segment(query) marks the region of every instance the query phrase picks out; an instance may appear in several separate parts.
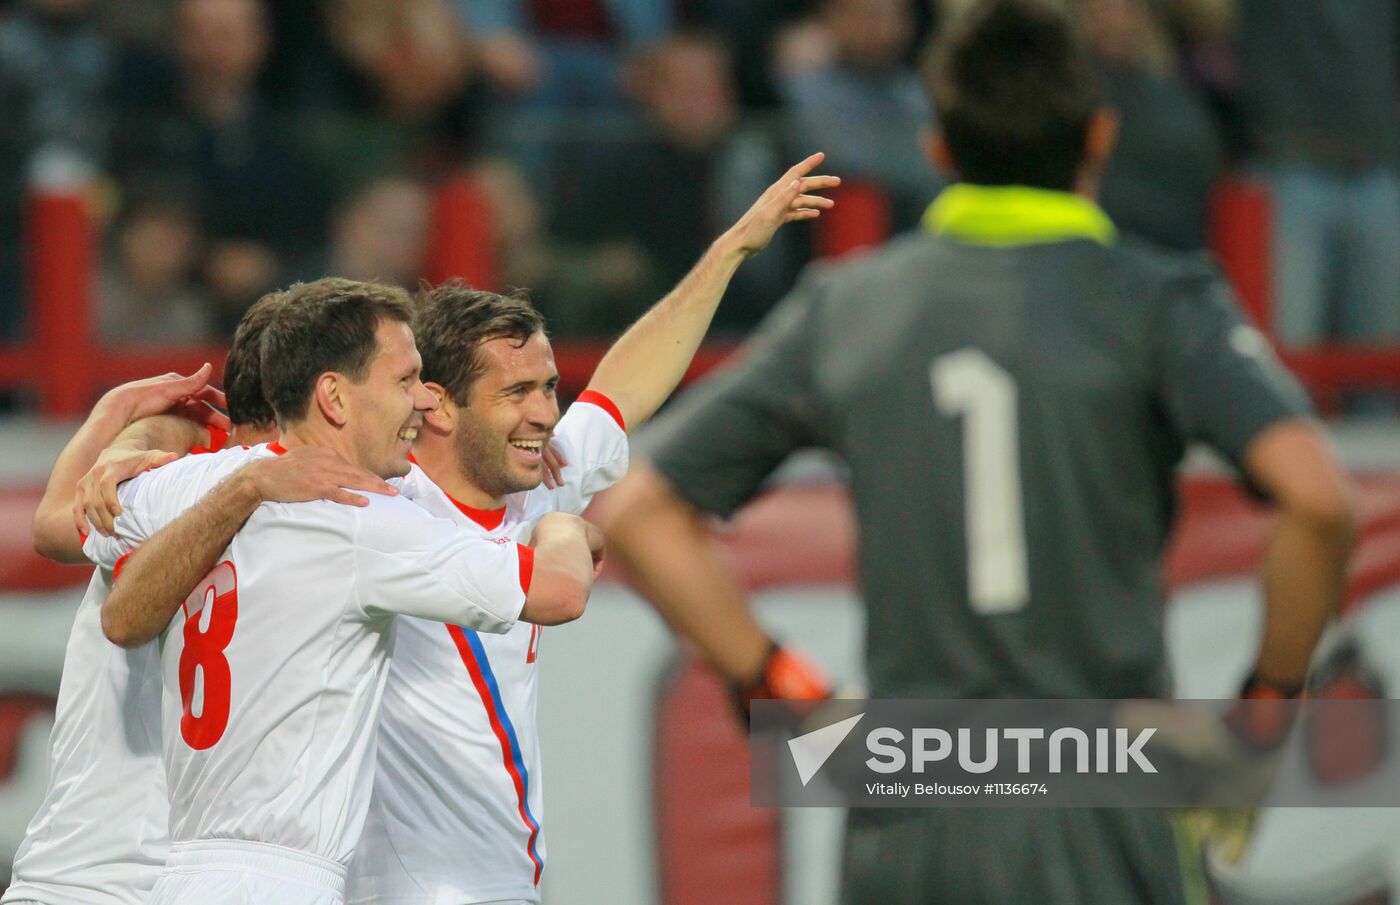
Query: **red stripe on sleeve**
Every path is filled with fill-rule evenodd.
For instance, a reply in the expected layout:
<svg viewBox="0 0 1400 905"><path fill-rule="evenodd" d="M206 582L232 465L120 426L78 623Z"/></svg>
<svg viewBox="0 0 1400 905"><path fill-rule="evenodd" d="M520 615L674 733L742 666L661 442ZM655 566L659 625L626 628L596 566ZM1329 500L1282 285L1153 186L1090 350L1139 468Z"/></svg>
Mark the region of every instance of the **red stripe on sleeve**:
<svg viewBox="0 0 1400 905"><path fill-rule="evenodd" d="M620 428L625 432L626 426L622 414L613 401L601 393L593 390L586 390L577 397L576 402L593 404L601 408L611 416Z"/></svg>
<svg viewBox="0 0 1400 905"><path fill-rule="evenodd" d="M519 562L519 577L522 590L528 597L534 566L534 548L523 544L517 545Z"/></svg>

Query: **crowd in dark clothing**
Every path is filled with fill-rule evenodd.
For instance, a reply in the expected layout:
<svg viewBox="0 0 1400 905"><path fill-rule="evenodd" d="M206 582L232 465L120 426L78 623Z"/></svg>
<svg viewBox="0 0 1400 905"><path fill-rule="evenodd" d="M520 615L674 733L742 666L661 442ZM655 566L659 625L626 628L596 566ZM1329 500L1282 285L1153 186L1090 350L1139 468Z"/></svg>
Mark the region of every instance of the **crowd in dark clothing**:
<svg viewBox="0 0 1400 905"><path fill-rule="evenodd" d="M271 287L332 273L417 285L428 254L433 187L450 176L469 175L491 201L500 282L529 289L559 334L615 333L677 281L715 235L791 162L814 149L828 152L826 169L887 198L890 230L911 229L944 182L924 158L922 136L938 119L920 85L921 50L970 0L124 0L0 0L0 104L8 124L0 141L0 337L21 336L25 321L23 204L31 189L60 163L98 184L106 246L98 286L99 327L109 341L196 341L225 337L250 301ZM1117 154L1102 181L1102 203L1122 230L1180 250L1206 247L1210 195L1224 173L1244 174L1269 186L1275 205L1274 279L1280 338L1298 345L1338 338L1362 343L1400 340L1400 188L1396 181L1399 0L1060 0L1079 10L1121 124ZM812 253L809 231L792 230L741 272L716 322L719 331L744 332L784 293Z"/></svg>

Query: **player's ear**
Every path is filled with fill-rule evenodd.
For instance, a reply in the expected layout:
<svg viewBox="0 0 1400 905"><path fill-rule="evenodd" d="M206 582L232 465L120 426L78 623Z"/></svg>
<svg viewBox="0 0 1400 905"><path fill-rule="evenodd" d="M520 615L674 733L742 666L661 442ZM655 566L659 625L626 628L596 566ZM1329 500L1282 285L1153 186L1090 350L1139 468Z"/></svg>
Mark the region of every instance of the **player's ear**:
<svg viewBox="0 0 1400 905"><path fill-rule="evenodd" d="M1112 108L1102 107L1095 111L1090 120L1085 136L1084 163L1088 166L1100 171L1105 166L1116 145L1119 132L1119 118Z"/></svg>
<svg viewBox="0 0 1400 905"><path fill-rule="evenodd" d="M336 372L325 372L317 378L314 388L314 403L327 422L337 427L343 427L347 420L347 399L344 392L346 380L345 376Z"/></svg>
<svg viewBox="0 0 1400 905"><path fill-rule="evenodd" d="M926 157L938 173L947 181L954 182L959 179L957 167L950 149L942 132L937 132L925 128L921 129L920 140Z"/></svg>
<svg viewBox="0 0 1400 905"><path fill-rule="evenodd" d="M431 381L425 381L424 385L438 400L438 409L424 415L425 424L432 429L441 433L449 433L454 429L457 418L457 405L442 385Z"/></svg>

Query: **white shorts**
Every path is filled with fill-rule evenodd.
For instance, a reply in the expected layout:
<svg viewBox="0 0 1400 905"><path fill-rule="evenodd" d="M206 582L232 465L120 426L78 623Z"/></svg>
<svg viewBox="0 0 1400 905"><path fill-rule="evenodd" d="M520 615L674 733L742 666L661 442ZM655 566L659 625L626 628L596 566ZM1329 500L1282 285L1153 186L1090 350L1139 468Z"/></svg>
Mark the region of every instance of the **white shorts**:
<svg viewBox="0 0 1400 905"><path fill-rule="evenodd" d="M234 840L171 843L169 859L148 900L149 905L344 905L345 865L321 857L274 845Z"/></svg>

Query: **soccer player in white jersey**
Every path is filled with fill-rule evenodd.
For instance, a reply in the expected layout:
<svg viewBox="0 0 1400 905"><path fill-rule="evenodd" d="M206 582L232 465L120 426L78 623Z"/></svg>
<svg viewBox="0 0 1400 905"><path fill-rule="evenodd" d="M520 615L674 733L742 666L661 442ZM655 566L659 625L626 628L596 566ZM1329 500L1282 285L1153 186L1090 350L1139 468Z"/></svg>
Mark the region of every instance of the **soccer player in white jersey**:
<svg viewBox="0 0 1400 905"><path fill-rule="evenodd" d="M542 318L527 301L449 284L426 293L414 324L427 384L442 404L426 417L414 449L421 471L407 477L403 491L421 506L499 543L515 539L548 512L582 512L593 495L624 476L628 459L627 431L650 417L683 377L735 270L749 256L764 248L782 223L817 216L831 201L806 193L837 185L835 178L807 175L823 158L813 154L773 185L737 224L719 238L686 278L614 344L575 403L561 420L555 393L558 376ZM545 859L539 742L536 724L536 665L542 649L541 629L524 623L498 635L476 632L469 626L418 618L401 618L386 691L373 799L365 831L352 863L348 900L355 905L464 905L468 903L537 901ZM567 463L561 488L545 487L541 452L552 441Z"/></svg>
<svg viewBox="0 0 1400 905"><path fill-rule="evenodd" d="M170 802L170 857L149 902L299 903L333 905L342 902L344 869L368 807L376 720L395 612L440 619L487 631L507 631L519 617L550 624L579 616L594 573L595 535L577 518L554 514L534 530L534 547L491 543L394 496L374 496L363 510L323 502L258 506L237 473L243 464L303 446L324 446L383 477L404 475L416 427L437 402L420 384L406 296L398 290L341 280L324 280L289 290L265 332L262 359L264 387L282 430L281 444L187 458L123 484L117 538L88 537L88 554L113 568L132 555L102 608L107 637L123 645L140 644L164 628L161 667L164 694L163 747ZM225 550L198 542L246 521ZM200 573L206 576L187 597L183 593Z"/></svg>
<svg viewBox="0 0 1400 905"><path fill-rule="evenodd" d="M15 857L11 884L1 900L6 905L137 905L145 901L167 856L167 804L159 754L160 685L155 644L123 651L103 637L99 610L110 586L110 574L96 571L79 606L67 645L51 741L48 789ZM275 299L270 296L251 307L237 330L224 368L228 418L206 405L225 402L222 395L208 387L209 365L187 378L173 374L127 384L108 392L58 458L34 520L33 534L37 552L62 563L86 563L72 511L76 484L85 487L95 504L114 491L114 481L175 458L163 449L222 448L232 426L233 443L259 443L276 437L273 417L262 396L258 362L261 332ZM283 460L260 463L260 485L269 497L341 494L343 485L382 490L382 480L349 464ZM110 516L89 504L95 522L110 525Z"/></svg>

